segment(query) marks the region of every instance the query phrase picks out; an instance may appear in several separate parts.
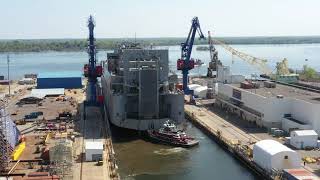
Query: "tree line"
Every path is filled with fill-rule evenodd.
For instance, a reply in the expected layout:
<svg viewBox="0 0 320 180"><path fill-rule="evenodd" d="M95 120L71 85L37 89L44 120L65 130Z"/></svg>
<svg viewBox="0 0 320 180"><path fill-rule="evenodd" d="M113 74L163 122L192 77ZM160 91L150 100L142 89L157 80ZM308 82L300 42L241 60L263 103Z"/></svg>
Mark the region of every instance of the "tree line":
<svg viewBox="0 0 320 180"><path fill-rule="evenodd" d="M37 40L0 40L0 52L30 52L53 51L83 51L87 49L87 39L39 39ZM302 37L295 36L297 37L220 37L216 39L221 40L228 44L301 44L320 43L320 36L312 36ZM143 46L162 46L179 45L186 40L183 38L136 38L138 39L130 38L112 38L108 39L97 39L96 44L98 49L112 49L119 45L121 42L126 41L135 42L139 43ZM196 39L194 43L197 45L205 45L208 43L207 40L202 40Z"/></svg>

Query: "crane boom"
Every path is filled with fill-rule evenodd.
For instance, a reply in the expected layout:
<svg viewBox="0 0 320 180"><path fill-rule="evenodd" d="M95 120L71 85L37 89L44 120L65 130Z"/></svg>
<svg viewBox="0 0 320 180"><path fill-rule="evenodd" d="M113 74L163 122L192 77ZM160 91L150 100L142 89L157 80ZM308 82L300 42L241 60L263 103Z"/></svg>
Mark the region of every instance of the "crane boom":
<svg viewBox="0 0 320 180"><path fill-rule="evenodd" d="M243 60L249 64L254 66L260 70L263 73L267 75L268 75L272 74L272 70L268 67L267 62L267 60L262 58L258 58L253 56L239 51L233 48L220 40L214 39L213 40L214 42L221 45L223 48L232 53L232 55L235 55Z"/></svg>
<svg viewBox="0 0 320 180"><path fill-rule="evenodd" d="M183 78L183 87L184 93L188 95L191 94L192 96L193 92L194 91L189 90L188 85L188 71L194 68L194 61L190 59L196 33L197 31L201 39L203 39L205 38L200 27L200 24L197 16L192 19L192 24L186 40L184 43L181 43L181 59L178 59L177 64L177 68L178 70L182 70Z"/></svg>

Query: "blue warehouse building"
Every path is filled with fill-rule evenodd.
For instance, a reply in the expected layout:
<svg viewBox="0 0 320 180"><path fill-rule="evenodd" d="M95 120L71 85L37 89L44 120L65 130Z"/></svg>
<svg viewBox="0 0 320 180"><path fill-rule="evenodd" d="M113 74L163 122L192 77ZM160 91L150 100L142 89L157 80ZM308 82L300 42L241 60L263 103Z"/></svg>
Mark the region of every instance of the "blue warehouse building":
<svg viewBox="0 0 320 180"><path fill-rule="evenodd" d="M82 88L82 75L80 71L65 71L63 72L51 72L39 73L37 79L37 88L39 89L58 88L73 89Z"/></svg>

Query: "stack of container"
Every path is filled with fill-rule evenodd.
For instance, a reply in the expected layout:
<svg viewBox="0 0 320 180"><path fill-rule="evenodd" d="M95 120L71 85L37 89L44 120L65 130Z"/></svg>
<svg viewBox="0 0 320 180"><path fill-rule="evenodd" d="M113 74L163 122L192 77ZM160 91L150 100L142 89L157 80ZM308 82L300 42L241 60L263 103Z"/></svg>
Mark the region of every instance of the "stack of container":
<svg viewBox="0 0 320 180"><path fill-rule="evenodd" d="M264 83L264 87L269 88L276 88L276 84L274 82L266 81Z"/></svg>

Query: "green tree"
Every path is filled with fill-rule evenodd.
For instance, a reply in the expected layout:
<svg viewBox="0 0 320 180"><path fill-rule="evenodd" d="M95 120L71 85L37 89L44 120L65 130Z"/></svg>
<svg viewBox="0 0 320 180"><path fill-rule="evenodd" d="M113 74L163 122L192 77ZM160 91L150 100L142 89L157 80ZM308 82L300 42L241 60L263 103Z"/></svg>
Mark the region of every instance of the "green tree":
<svg viewBox="0 0 320 180"><path fill-rule="evenodd" d="M317 71L313 68L309 67L306 65L304 65L303 68L303 73L307 79L313 79L317 78Z"/></svg>

